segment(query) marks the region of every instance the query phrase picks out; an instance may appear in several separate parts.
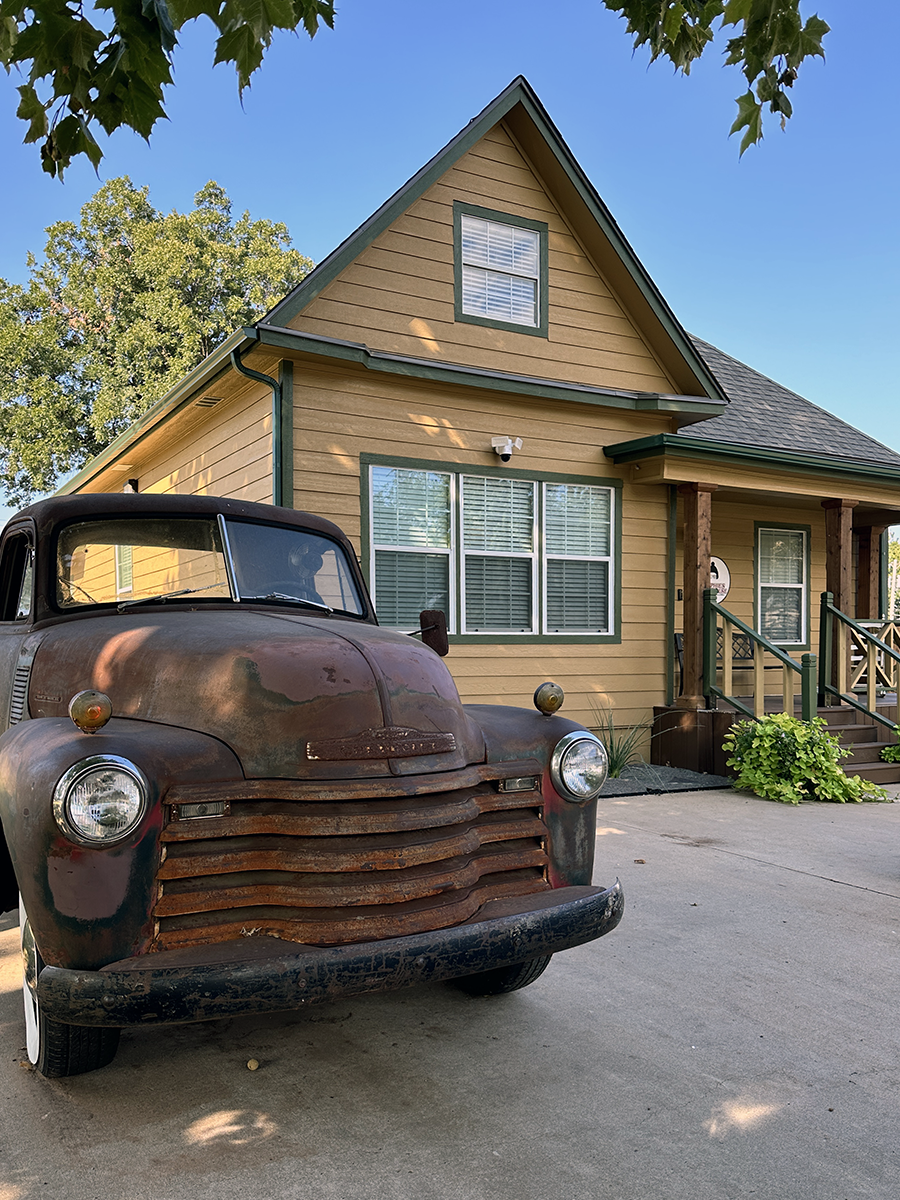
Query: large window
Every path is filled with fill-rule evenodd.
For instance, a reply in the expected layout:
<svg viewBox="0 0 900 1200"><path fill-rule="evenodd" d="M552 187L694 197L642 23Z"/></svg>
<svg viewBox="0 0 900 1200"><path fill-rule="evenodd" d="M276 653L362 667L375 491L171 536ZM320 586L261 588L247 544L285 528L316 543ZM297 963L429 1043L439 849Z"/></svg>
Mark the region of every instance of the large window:
<svg viewBox="0 0 900 1200"><path fill-rule="evenodd" d="M771 641L780 645L804 645L807 640L807 618L808 602L807 531L802 529L772 528L757 526L757 543L758 619L760 631Z"/></svg>
<svg viewBox="0 0 900 1200"><path fill-rule="evenodd" d="M546 290L547 260L547 226L543 223L503 214L457 202L454 206L454 246L456 283L456 319L546 336L547 316Z"/></svg>
<svg viewBox="0 0 900 1200"><path fill-rule="evenodd" d="M371 577L380 623L400 629L415 628L421 609L442 607L447 613L450 632L461 635L614 635L615 488L584 482L545 481L510 475L483 475L437 470L375 465L370 468Z"/></svg>

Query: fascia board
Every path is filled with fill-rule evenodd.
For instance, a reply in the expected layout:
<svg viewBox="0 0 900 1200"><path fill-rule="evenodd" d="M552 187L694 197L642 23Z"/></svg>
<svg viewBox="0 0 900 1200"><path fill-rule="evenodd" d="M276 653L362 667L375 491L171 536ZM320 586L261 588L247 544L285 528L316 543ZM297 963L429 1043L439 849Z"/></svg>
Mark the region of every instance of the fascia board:
<svg viewBox="0 0 900 1200"><path fill-rule="evenodd" d="M486 370L482 368L410 357L371 349L365 345L260 323L255 329L260 343L299 353L338 359L357 364L369 370L456 385L627 410L684 414L693 420L722 414L724 406L722 402L705 397L687 397L678 395L597 388L567 382Z"/></svg>
<svg viewBox="0 0 900 1200"><path fill-rule="evenodd" d="M649 437L615 444L604 448L604 455L619 465L665 456L682 459L712 460L723 463L764 466L786 472L836 475L864 480L880 480L895 486L900 485L900 468L895 469L879 464L832 456L822 457L770 448L745 446L737 443L718 442L696 438L684 438L671 434L660 434Z"/></svg>
<svg viewBox="0 0 900 1200"><path fill-rule="evenodd" d="M233 334L167 393L102 451L87 462L75 476L57 489L55 496L75 493L120 457L124 451L132 449L153 430L173 417L193 400L197 392L203 390L230 370L230 355L233 350L246 348L256 343L255 331L240 329Z"/></svg>

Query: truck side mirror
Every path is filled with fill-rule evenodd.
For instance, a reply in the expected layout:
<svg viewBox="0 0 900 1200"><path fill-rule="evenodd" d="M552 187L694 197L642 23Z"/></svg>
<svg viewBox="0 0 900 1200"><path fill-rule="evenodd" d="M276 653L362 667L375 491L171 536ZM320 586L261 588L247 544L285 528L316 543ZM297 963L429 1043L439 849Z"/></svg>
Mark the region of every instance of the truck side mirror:
<svg viewBox="0 0 900 1200"><path fill-rule="evenodd" d="M420 614L420 627L423 644L427 645L437 654L442 657L447 656L449 649L446 615L442 610L423 610Z"/></svg>

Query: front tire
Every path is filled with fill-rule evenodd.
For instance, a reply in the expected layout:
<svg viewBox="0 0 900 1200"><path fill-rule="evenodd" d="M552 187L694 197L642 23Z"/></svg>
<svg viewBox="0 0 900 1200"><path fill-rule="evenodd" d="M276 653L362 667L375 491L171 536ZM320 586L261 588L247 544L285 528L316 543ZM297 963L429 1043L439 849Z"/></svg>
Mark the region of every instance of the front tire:
<svg viewBox="0 0 900 1200"><path fill-rule="evenodd" d="M82 1074L108 1065L114 1057L118 1047L120 1031L115 1029L69 1025L50 1018L42 1013L36 991L36 983L44 962L36 945L26 913L20 897L19 910L24 965L23 980L23 995L28 1059L40 1074L51 1079Z"/></svg>
<svg viewBox="0 0 900 1200"><path fill-rule="evenodd" d="M552 955L547 955L505 967L497 968L473 975L461 977L454 981L456 986L468 994L475 996L482 996L504 994L519 990L533 983L544 971L550 963Z"/></svg>

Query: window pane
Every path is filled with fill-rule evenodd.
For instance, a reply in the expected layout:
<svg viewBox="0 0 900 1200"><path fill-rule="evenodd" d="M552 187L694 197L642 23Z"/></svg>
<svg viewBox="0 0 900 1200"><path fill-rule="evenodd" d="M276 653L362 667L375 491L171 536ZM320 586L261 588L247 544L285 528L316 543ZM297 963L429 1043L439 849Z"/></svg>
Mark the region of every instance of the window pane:
<svg viewBox="0 0 900 1200"><path fill-rule="evenodd" d="M803 583L804 565L804 534L799 531L773 530L759 530L759 568L761 584L786 585Z"/></svg>
<svg viewBox="0 0 900 1200"><path fill-rule="evenodd" d="M466 266L463 269L463 292L462 307L464 313L512 323L536 326L538 322L537 309L537 281Z"/></svg>
<svg viewBox="0 0 900 1200"><path fill-rule="evenodd" d="M439 609L449 612L449 558L445 555L410 553L377 550L375 554L375 605L379 620L384 625L402 628L417 627L422 609Z"/></svg>
<svg viewBox="0 0 900 1200"><path fill-rule="evenodd" d="M117 588L119 592L131 591L133 580L133 547L125 545L116 545L116 566Z"/></svg>
<svg viewBox="0 0 900 1200"><path fill-rule="evenodd" d="M462 257L464 264L488 267L505 272L538 278L540 255L540 236L537 231L499 222L490 221L463 214L461 220L462 246Z"/></svg>
<svg viewBox="0 0 900 1200"><path fill-rule="evenodd" d="M551 554L576 555L603 557L610 555L610 529L611 493L609 489L586 485L546 484L545 500L546 551Z"/></svg>
<svg viewBox="0 0 900 1200"><path fill-rule="evenodd" d="M464 477L463 485L465 549L499 553L531 552L534 544L534 486L530 481L485 477Z"/></svg>
<svg viewBox="0 0 900 1200"><path fill-rule="evenodd" d="M450 478L444 473L381 467L373 467L372 472L372 517L375 542L387 545L444 548L450 546Z"/></svg>
<svg viewBox="0 0 900 1200"><path fill-rule="evenodd" d="M226 568L215 518L188 518L124 517L82 522L65 527L59 535L57 547L57 603L63 608L117 601L124 587L123 573L130 564L130 598L139 599L188 589L198 593L196 600L230 598Z"/></svg>
<svg viewBox="0 0 900 1200"><path fill-rule="evenodd" d="M804 640L802 626L802 594L800 588L780 588L762 587L761 592L761 633L774 643L799 644Z"/></svg>
<svg viewBox="0 0 900 1200"><path fill-rule="evenodd" d="M609 565L605 562L547 560L547 632L578 631L609 632Z"/></svg>
<svg viewBox="0 0 900 1200"><path fill-rule="evenodd" d="M33 594L34 554L33 548L28 546L25 559L25 564L15 617L17 620L26 618L30 615Z"/></svg>
<svg viewBox="0 0 900 1200"><path fill-rule="evenodd" d="M490 630L512 632L527 632L532 630L532 564L530 559L477 557L466 555L466 628L471 632Z"/></svg>

